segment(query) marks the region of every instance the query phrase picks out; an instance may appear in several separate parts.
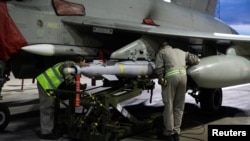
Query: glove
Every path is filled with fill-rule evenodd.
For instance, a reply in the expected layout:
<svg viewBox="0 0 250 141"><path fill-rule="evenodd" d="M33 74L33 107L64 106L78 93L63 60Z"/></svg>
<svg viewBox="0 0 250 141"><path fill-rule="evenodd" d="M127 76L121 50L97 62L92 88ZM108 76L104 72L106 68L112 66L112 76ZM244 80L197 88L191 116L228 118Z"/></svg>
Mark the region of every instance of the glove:
<svg viewBox="0 0 250 141"><path fill-rule="evenodd" d="M85 90L87 88L87 84L86 83L84 84L80 84L80 88L81 90Z"/></svg>
<svg viewBox="0 0 250 141"><path fill-rule="evenodd" d="M186 60L188 66L191 66L199 64L200 60L198 56L190 53L188 53Z"/></svg>
<svg viewBox="0 0 250 141"><path fill-rule="evenodd" d="M167 80L162 77L163 78L159 78L158 80L158 84L164 87L167 86Z"/></svg>
<svg viewBox="0 0 250 141"><path fill-rule="evenodd" d="M67 85L69 89L74 91L76 88L76 84L71 84ZM87 84L86 83L84 84L80 84L80 88L81 90L85 90L87 88Z"/></svg>

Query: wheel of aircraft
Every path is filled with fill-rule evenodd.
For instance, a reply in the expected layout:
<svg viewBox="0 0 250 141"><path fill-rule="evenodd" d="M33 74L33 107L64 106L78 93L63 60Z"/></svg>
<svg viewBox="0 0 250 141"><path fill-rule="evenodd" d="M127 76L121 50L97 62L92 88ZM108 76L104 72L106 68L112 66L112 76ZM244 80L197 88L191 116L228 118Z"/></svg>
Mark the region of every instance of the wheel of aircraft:
<svg viewBox="0 0 250 141"><path fill-rule="evenodd" d="M222 90L221 88L215 89L211 89L203 88L201 89L200 89L198 97L199 97L200 106L201 110L209 113L213 113L219 111L220 108L222 103Z"/></svg>
<svg viewBox="0 0 250 141"><path fill-rule="evenodd" d="M4 104L0 103L0 131L5 129L7 126L9 122L10 118L10 112L8 107Z"/></svg>

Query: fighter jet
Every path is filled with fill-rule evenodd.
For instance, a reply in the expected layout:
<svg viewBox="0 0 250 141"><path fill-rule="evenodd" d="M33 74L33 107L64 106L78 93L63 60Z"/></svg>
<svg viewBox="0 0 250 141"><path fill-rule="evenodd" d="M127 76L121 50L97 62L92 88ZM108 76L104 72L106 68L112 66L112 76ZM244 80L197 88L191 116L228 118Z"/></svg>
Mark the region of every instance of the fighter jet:
<svg viewBox="0 0 250 141"><path fill-rule="evenodd" d="M197 54L201 57L201 63L188 69L188 73L189 77L188 88L192 90L189 94L193 96L200 104L202 109L208 111L216 111L220 108L222 101L222 87L241 84L250 82L249 76L247 75L250 70L248 57L250 52L248 48L250 44L250 36L239 35L234 29L214 17L214 14L218 0L113 0L0 0L0 46L1 50L0 57L2 61L1 88L7 80L6 75L11 71L17 79L34 78L40 73L57 62L65 60L70 56L77 54L85 56L87 60L91 61L95 59L110 60L114 60L118 62L118 69L121 61L133 61L126 64L128 68L137 64L151 66L147 64L153 64L159 44L163 41L167 41L171 46ZM8 110L5 105L0 105L0 116L8 116ZM0 121L0 129L4 129L8 123L8 118L0 118L6 121ZM137 75L150 75L154 73L140 73ZM145 61L151 63L140 63L140 61Z"/></svg>

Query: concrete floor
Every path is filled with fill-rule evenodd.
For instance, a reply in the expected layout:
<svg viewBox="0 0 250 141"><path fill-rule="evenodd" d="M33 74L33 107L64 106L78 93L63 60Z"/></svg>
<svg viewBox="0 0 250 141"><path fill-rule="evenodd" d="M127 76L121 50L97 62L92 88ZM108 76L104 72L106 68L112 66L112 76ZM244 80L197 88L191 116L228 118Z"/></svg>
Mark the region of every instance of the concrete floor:
<svg viewBox="0 0 250 141"><path fill-rule="evenodd" d="M185 111L183 119L181 138L180 141L207 141L207 126L214 124L218 125L225 124L250 124L250 84L245 84L247 85L242 85L233 87L223 88L223 99L222 108L220 112L214 115L208 115L200 111L199 107L191 96L187 95L186 100ZM33 83L31 79L24 80L24 85L23 90L21 86L22 81L18 79L13 78L7 82L3 88L3 101L0 102L6 103L10 106L11 116L11 120L5 131L0 133L0 141L36 141L41 140L38 136L40 130L39 123L38 98L38 92L36 88L36 83ZM156 88L154 91L153 99L152 103L149 103L149 99L150 95L146 92L139 96L122 103L124 105L131 105L142 104L146 106L158 107L162 106L160 91L160 87L156 83ZM123 139L120 141L157 141L154 131L150 131L145 133L135 135L128 138ZM81 81L90 84L90 80L86 78L82 78ZM70 141L70 139L66 138L61 138L60 141ZM101 82L98 82L97 85L101 84Z"/></svg>

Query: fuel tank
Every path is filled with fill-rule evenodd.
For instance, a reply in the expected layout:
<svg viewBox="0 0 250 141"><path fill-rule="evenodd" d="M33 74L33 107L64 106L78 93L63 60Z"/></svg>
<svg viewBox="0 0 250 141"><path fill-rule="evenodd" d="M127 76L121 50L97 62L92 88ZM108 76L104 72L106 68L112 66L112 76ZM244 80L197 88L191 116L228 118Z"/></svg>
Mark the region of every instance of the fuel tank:
<svg viewBox="0 0 250 141"><path fill-rule="evenodd" d="M187 72L190 77L194 80L199 87L210 88L219 88L248 83L250 82L250 61L246 58L241 56L229 55L219 55L217 56L211 56L203 58L201 60L199 64L194 66L190 67Z"/></svg>

